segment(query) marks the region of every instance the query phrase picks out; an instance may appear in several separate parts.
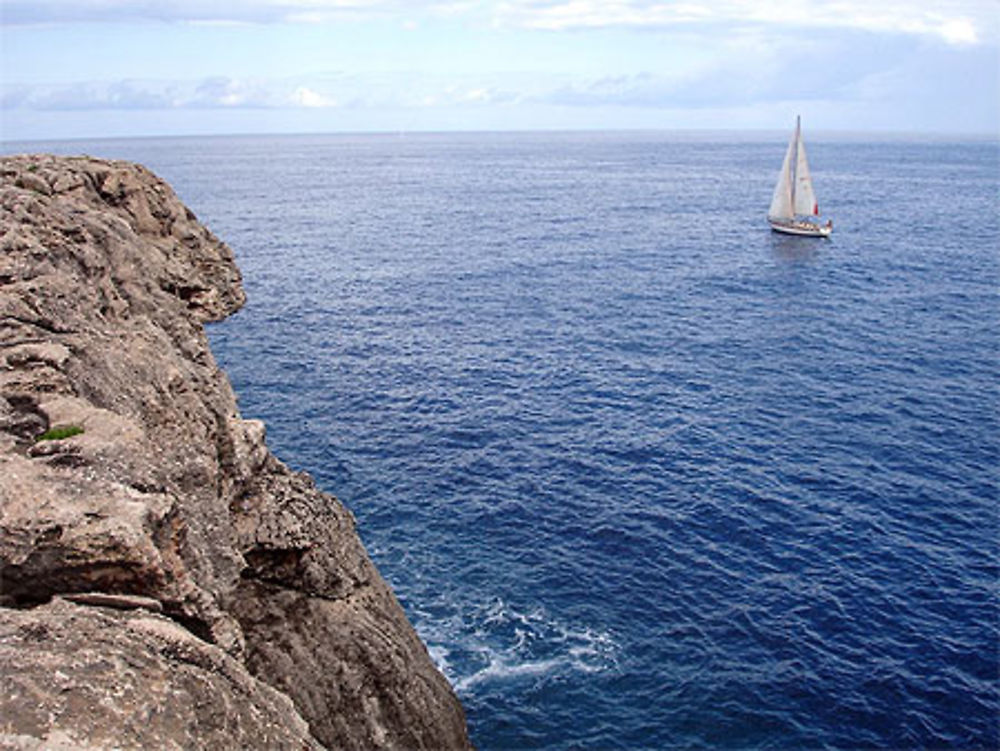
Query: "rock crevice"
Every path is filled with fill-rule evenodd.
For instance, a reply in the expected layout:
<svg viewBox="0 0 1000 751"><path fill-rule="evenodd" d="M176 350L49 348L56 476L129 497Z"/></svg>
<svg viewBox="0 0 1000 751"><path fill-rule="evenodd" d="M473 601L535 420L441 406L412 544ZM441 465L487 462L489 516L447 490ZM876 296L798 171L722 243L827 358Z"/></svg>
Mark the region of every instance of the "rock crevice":
<svg viewBox="0 0 1000 751"><path fill-rule="evenodd" d="M215 364L202 325L235 312L245 300L231 250L199 222L167 185L141 166L122 162L34 155L0 159L0 674L0 743L29 748L62 744L94 747L469 748L462 709L359 542L351 513L304 474L292 472L267 450L263 423L241 418L229 382Z"/></svg>

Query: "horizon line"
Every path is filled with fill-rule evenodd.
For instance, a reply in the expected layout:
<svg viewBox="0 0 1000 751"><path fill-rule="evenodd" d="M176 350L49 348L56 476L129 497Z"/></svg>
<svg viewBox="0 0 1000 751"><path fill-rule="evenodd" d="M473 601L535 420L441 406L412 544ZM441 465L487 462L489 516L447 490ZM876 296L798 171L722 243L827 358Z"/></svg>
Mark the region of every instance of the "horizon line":
<svg viewBox="0 0 1000 751"><path fill-rule="evenodd" d="M787 134L791 128L767 127L708 127L665 127L661 128L639 127L519 128L506 129L492 128L436 128L390 129L386 128L335 130L198 132L182 133L150 133L118 135L24 138L7 138L0 136L0 148L12 144L91 142L98 141L243 138L387 136L391 137L460 135L605 134L665 134L692 135L696 134L729 135L764 135ZM887 128L863 129L819 128L808 130L810 141L844 138L877 137L895 139L910 139L1000 141L1000 132L930 130Z"/></svg>

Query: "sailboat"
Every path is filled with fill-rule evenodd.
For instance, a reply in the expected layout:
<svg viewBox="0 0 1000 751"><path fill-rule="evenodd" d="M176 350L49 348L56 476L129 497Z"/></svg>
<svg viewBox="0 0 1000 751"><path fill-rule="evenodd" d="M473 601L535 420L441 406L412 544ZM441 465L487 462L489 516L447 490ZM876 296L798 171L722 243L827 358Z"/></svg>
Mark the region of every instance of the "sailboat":
<svg viewBox="0 0 1000 751"><path fill-rule="evenodd" d="M775 231L789 234L819 237L828 237L832 231L832 221L821 224L819 220L819 212L817 200L814 192L801 131L800 117L797 116L795 130L788 147L773 195L767 217L771 227Z"/></svg>

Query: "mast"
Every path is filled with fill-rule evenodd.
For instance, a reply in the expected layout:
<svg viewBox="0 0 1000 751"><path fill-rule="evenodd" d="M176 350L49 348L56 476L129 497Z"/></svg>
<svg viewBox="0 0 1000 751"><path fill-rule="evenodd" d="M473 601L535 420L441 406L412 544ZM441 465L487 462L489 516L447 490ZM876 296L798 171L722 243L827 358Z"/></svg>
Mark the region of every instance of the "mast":
<svg viewBox="0 0 1000 751"><path fill-rule="evenodd" d="M797 178L797 169L799 157L799 152L801 148L800 123L800 115L796 116L796 126L794 138L795 147L794 152L794 156L790 165L790 202L792 216L793 220L796 214L795 207L796 188Z"/></svg>

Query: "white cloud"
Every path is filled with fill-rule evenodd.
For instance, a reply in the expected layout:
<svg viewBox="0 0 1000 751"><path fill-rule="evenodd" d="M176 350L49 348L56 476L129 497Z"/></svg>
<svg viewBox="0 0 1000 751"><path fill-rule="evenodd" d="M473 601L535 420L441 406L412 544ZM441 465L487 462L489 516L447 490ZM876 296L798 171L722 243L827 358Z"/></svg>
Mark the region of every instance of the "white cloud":
<svg viewBox="0 0 1000 751"><path fill-rule="evenodd" d="M182 94L174 101L173 106L207 108L267 108L275 106L275 98L265 82L221 76L215 76L201 80L192 94Z"/></svg>
<svg viewBox="0 0 1000 751"><path fill-rule="evenodd" d="M157 3L146 0L0 0L1 22L10 25L20 24L139 21L225 24L230 23L320 23L338 18L400 12L412 8L432 7L439 4L430 0L289 0L161 0Z"/></svg>
<svg viewBox="0 0 1000 751"><path fill-rule="evenodd" d="M57 85L32 85L0 83L0 101L7 110L63 111L110 110L201 110L356 109L450 107L477 107L518 102L519 94L500 85L504 76L441 76L406 73L377 73L373 74L331 74L293 79L249 79L215 76L193 81L126 80L114 82L81 82Z"/></svg>
<svg viewBox="0 0 1000 751"><path fill-rule="evenodd" d="M477 88L465 92L463 96L465 101L477 103L489 103L491 100L491 94L489 90L485 88Z"/></svg>
<svg viewBox="0 0 1000 751"><path fill-rule="evenodd" d="M979 41L979 35L974 24L969 19L963 18L943 20L938 26L932 28L932 33L938 34L948 42L955 45L974 44ZM1000 6L997 11L1000 12Z"/></svg>
<svg viewBox="0 0 1000 751"><path fill-rule="evenodd" d="M119 110L141 110L154 111L188 109L271 109L287 106L292 102L296 106L316 106L325 99L303 87L290 92L285 83L215 76L195 81L125 80L109 82L80 82L56 85L4 85L2 98L5 108L42 111Z"/></svg>
<svg viewBox="0 0 1000 751"><path fill-rule="evenodd" d="M703 25L730 25L751 24L774 28L798 27L804 30L836 28L930 36L955 45L974 44L986 37L997 37L997 0L711 0L694 0L690 2L653 2L649 0L558 0L542 3L531 0L508 0L497 5L495 19L499 25L552 31L617 27L644 28L664 28Z"/></svg>
<svg viewBox="0 0 1000 751"><path fill-rule="evenodd" d="M495 19L501 24L548 30L556 30L613 27L661 27L688 23L718 20L718 15L711 5L692 3L652 3L635 0L559 0L547 3L540 3L529 0L515 0L498 4Z"/></svg>
<svg viewBox="0 0 1000 751"><path fill-rule="evenodd" d="M308 108L315 108L334 107L338 104L336 99L317 92L305 86L299 86L291 94L290 101L293 105Z"/></svg>
<svg viewBox="0 0 1000 751"><path fill-rule="evenodd" d="M218 25L257 23L258 27L219 30L219 44L181 47L184 57L146 68L138 57L128 56L130 80L107 81L124 69L119 65L72 68L84 82L60 80L69 66L38 59L38 68L12 68L0 80L0 106L26 120L42 112L106 110L165 113L178 119L198 108L198 117L271 118L280 112L299 119L359 122L389 111L413 119L448 113L454 123L492 116L502 125L533 122L524 113L543 109L582 122L603 112L645 123L685 109L702 113L717 109L777 111L784 102L870 107L918 127L924 111L934 117L948 94L956 112L978 107L975 128L996 128L997 0L741 0L500 0L160 0L0 0L5 24L31 20L164 21ZM263 26L272 22L319 22L333 18L378 19L379 23L361 30L342 23L325 30ZM150 39L179 39L193 30L178 25L148 33ZM5 28L4 43L21 35L29 41L50 31ZM270 42L283 53L281 66L259 65ZM85 37L125 38L117 26L87 29ZM76 26L52 29L52 38L63 40L78 32ZM941 72L932 76L920 59L936 60ZM222 52L216 56L186 58L197 49ZM116 45L91 45L107 58ZM211 42L213 30L199 30L200 42ZM204 71L226 72L226 76L200 78ZM909 73L916 70L914 85L903 86ZM589 32L617 28L616 34ZM340 73L316 74L325 67Z"/></svg>
<svg viewBox="0 0 1000 751"><path fill-rule="evenodd" d="M454 18L501 27L556 31L619 27L643 29L711 26L725 29L748 24L775 29L799 28L804 31L836 28L931 37L953 45L968 45L1000 39L1000 26L997 0L679 0L675 2L657 0L253 0L1 0L0 22L7 25L65 22L180 22L204 24L283 23L316 24L345 19L382 18L412 25L426 18Z"/></svg>
<svg viewBox="0 0 1000 751"><path fill-rule="evenodd" d="M174 93L170 85L149 86L139 81L123 80L104 84L82 82L53 86L14 86L4 92L2 98L4 109L21 109L59 111L90 110L146 110L171 108L175 106Z"/></svg>

